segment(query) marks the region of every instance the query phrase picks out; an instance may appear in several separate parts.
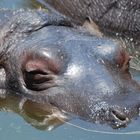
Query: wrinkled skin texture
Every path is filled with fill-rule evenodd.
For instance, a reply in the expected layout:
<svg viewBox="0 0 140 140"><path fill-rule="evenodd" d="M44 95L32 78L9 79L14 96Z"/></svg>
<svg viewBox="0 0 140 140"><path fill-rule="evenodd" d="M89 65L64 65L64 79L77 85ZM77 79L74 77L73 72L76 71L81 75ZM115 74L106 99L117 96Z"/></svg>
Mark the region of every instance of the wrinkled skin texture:
<svg viewBox="0 0 140 140"><path fill-rule="evenodd" d="M93 122L107 123L114 128L124 127L134 118L138 116L140 103L140 86L132 79L128 70L129 62L129 56L123 48L122 44L112 39L98 37L90 34L84 29L78 28L74 28L69 19L58 14L49 13L50 15L41 10L37 11L26 11L22 10L16 11L1 10L0 15L1 19L0 26L1 30L0 35L1 46L0 51L0 64L2 69L3 67L7 76L1 82L1 88L5 88L11 92L15 92L20 95L36 102L48 105L55 108L63 113L76 115L85 120Z"/></svg>
<svg viewBox="0 0 140 140"><path fill-rule="evenodd" d="M140 1L138 0L45 0L45 1L57 10L63 14L64 14L67 16L72 17L76 23L83 24L86 18L90 17L93 21L97 23L102 29L106 29L111 31L111 32L115 31L116 32L122 33L130 37L139 38L140 34Z"/></svg>
<svg viewBox="0 0 140 140"><path fill-rule="evenodd" d="M111 37L114 36L114 38L122 39L124 44L125 44L127 50L133 57L133 58L130 63L131 67L135 69L140 70L140 41L140 1L138 0L44 0L48 5L45 6L49 8L48 9L52 10L52 7L59 11L61 13L71 18L77 24L78 24L82 25L85 21L86 18L89 18L93 20L100 28L100 30Z"/></svg>

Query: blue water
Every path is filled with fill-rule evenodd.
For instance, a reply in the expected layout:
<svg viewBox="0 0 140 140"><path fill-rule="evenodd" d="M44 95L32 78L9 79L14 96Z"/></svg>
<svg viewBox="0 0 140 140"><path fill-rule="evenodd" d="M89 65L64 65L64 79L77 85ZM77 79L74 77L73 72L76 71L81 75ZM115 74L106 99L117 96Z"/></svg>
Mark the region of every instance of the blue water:
<svg viewBox="0 0 140 140"><path fill-rule="evenodd" d="M124 140L130 140L134 139L135 140L139 140L140 136L140 135L118 135L104 134L89 132L76 128L66 124L63 125L50 132L46 131L41 131L37 129L34 128L23 120L20 116L13 113L0 112L0 139L5 140L19 140L20 137L20 140L26 140L24 139L31 140L89 140L96 139L101 140L105 139ZM119 132L117 129L116 132Z"/></svg>
<svg viewBox="0 0 140 140"><path fill-rule="evenodd" d="M135 140L139 140L140 136L140 135L118 135L104 134L89 132L81 130L66 124L63 125L50 132L46 131L41 131L32 127L32 126L26 123L20 116L13 113L9 113L1 112L0 115L0 139L5 140L19 140L20 137L20 140L26 140L24 139L31 140L89 140L96 139L101 140L105 139L124 140L130 140L134 139ZM115 131L118 132L118 130Z"/></svg>
<svg viewBox="0 0 140 140"><path fill-rule="evenodd" d="M139 140L140 138L140 134L134 134L128 135L122 134L124 135L107 134L103 134L96 132L91 132L78 128L66 123L58 127L51 131L43 130L38 129L31 125L32 121L29 118L34 115L32 115L28 118L18 112L18 99L16 98L13 99L9 98L10 99L0 101L0 109L1 107L0 116L0 140L29 140L106 140L104 139L113 140L130 140L134 139L135 140ZM92 130L106 131L107 132L108 131L116 133L123 132L135 131L139 131L140 129L140 119L134 120L133 121L127 128L125 128L118 130L112 130L109 126L105 125L97 125L85 122L77 119L78 120L74 120L70 121L71 124L75 124L84 128ZM41 5L34 0L0 0L0 7L13 9L24 8L39 8ZM138 72L133 72L133 75L136 80L140 81L140 73Z"/></svg>

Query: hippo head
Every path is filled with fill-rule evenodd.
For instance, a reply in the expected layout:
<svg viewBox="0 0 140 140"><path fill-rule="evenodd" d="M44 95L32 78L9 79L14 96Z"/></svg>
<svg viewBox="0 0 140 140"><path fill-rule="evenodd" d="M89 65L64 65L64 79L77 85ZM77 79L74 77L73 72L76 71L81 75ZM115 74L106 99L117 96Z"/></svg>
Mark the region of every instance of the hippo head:
<svg viewBox="0 0 140 140"><path fill-rule="evenodd" d="M136 82L132 80L128 70L129 64L129 57L119 42L105 38L100 38L80 30L62 26L48 26L34 32L23 39L15 43L4 53L2 65L4 67L6 75L6 80L5 84L7 89L15 92L36 102L48 104L57 108L58 110L76 115L83 119L94 122L107 123L114 128L123 127L127 125L130 121L130 120L138 115L139 107L139 87Z"/></svg>

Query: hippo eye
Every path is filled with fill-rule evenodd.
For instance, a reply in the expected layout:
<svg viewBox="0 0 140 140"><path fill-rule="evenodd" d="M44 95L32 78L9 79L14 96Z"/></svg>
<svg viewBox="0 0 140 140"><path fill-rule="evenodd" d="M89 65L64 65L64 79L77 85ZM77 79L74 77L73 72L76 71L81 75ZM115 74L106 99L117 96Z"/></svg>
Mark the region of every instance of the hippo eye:
<svg viewBox="0 0 140 140"><path fill-rule="evenodd" d="M54 66L57 66L52 63L54 62L51 62L51 64L45 60L39 59L32 59L34 60L29 60L26 62L24 64L22 72L23 72L23 77L27 88L32 90L41 91L39 90L44 90L52 86L53 84L54 78L55 78L58 71L56 71L56 67Z"/></svg>
<svg viewBox="0 0 140 140"><path fill-rule="evenodd" d="M53 80L54 76L48 73L36 70L28 72L26 72L24 73L24 77L27 88L34 90L40 91L41 90L45 90L45 89L50 87L51 83L53 83Z"/></svg>
<svg viewBox="0 0 140 140"><path fill-rule="evenodd" d="M26 70L25 75L25 76L28 82L31 81L29 82L33 82L39 84L49 80L48 75L48 74L49 73L38 70L35 70L27 72Z"/></svg>

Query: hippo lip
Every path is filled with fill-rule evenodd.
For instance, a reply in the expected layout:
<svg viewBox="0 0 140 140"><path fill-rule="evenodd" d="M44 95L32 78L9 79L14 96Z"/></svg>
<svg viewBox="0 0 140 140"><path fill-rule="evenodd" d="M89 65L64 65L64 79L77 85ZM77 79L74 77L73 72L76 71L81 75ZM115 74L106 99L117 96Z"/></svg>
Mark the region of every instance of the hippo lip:
<svg viewBox="0 0 140 140"><path fill-rule="evenodd" d="M112 110L110 114L111 122L111 124L113 127L114 128L126 127L130 121L130 120L126 115L126 114L121 111L117 110Z"/></svg>

